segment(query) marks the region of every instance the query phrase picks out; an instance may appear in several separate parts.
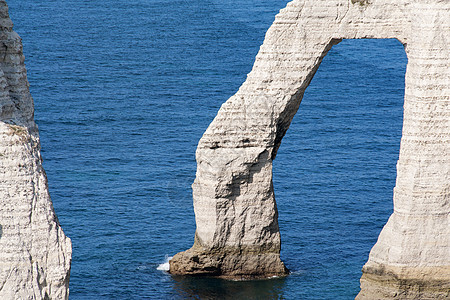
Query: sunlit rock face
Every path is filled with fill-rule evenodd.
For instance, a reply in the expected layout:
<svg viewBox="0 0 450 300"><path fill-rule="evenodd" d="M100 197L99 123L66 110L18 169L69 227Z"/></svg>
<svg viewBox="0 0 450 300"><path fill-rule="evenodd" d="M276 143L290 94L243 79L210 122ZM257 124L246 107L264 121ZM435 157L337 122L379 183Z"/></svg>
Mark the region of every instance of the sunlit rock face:
<svg viewBox="0 0 450 300"><path fill-rule="evenodd" d="M197 173L193 188L194 207L197 226L194 247L177 255L170 261L170 273L175 274L190 274L232 277L262 277L287 274L287 270L279 258L280 240L272 181L272 162L307 87L324 57L333 45L344 39L377 38L396 38L404 44L408 59L406 78L403 133L394 196L394 212L382 231L363 270L359 299L450 297L450 100L449 77L450 1L444 0L294 0L281 10L268 32L257 56L252 70L238 92L222 105L217 115L200 140L196 153Z"/></svg>
<svg viewBox="0 0 450 300"><path fill-rule="evenodd" d="M20 37L12 29L13 25L9 17L6 1L0 0L0 299L68 299L70 267L72 250L70 239L65 236L58 222L49 196L46 176L42 166L38 129L33 118L33 99L30 95Z"/></svg>

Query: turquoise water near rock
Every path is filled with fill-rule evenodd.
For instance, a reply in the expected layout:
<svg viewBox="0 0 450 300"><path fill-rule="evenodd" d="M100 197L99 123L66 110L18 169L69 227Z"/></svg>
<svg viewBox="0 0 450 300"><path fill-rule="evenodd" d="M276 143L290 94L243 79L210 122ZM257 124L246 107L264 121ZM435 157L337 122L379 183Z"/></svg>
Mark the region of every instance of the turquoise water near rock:
<svg viewBox="0 0 450 300"><path fill-rule="evenodd" d="M195 151L197 143L223 102L236 92L250 71L256 54L275 15L288 2L279 0L208 0L173 1L151 0L55 0L49 1L9 0L10 16L23 40L31 92L35 101L35 117L40 129L44 163L55 209L65 232L73 241L73 257L70 288L70 299L352 299L358 292L362 266L392 210L392 198L401 133L406 57L402 44L395 40L346 40L333 48L325 58L307 91L274 163L274 182L282 241L282 259L293 273L287 278L258 281L235 282L215 279L172 277L157 269L169 256L192 246L195 227L190 186L196 175Z"/></svg>

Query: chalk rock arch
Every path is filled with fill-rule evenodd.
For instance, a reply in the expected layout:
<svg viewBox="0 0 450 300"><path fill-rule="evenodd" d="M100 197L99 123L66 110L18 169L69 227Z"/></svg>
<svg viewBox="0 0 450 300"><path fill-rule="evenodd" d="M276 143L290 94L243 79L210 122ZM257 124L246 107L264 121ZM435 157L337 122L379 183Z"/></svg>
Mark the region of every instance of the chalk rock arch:
<svg viewBox="0 0 450 300"><path fill-rule="evenodd" d="M364 267L359 297L390 297L402 291L406 296L429 295L450 296L450 155L449 64L450 2L437 0L294 0L281 10L266 35L251 72L236 94L224 103L199 142L196 154L197 164L197 175L193 185L194 206L197 228L193 247L174 256L170 263L170 273L175 274L206 274L228 277L253 277L286 274L287 270L280 259L280 237L272 181L272 162L306 89L324 57L333 45L344 39L377 38L396 38L404 44L408 59L406 78L403 131L394 197L394 212L385 226Z"/></svg>

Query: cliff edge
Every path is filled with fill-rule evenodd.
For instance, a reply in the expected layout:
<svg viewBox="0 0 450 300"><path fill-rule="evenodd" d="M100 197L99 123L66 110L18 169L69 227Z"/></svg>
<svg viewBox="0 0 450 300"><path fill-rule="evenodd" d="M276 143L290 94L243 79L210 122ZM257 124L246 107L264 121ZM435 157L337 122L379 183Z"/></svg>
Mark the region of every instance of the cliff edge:
<svg viewBox="0 0 450 300"><path fill-rule="evenodd" d="M70 239L64 235L54 211L48 190L46 175L42 167L38 129L34 121L33 99L30 95L20 37L13 30L13 24L9 17L6 1L0 0L0 299L68 299L70 270L72 247Z"/></svg>

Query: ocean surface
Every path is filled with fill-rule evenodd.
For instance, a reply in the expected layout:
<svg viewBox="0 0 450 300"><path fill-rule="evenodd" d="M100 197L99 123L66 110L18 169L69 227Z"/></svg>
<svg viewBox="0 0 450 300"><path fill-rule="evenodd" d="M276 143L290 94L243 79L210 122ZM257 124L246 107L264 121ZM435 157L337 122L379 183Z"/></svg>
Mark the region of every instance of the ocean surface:
<svg viewBox="0 0 450 300"><path fill-rule="evenodd" d="M275 15L289 1L279 0L8 0L10 15L23 41L31 92L35 101L35 117L40 129L44 164L55 209L62 227L74 244L70 288L70 299L352 299L358 293L361 270L379 233L392 211L392 199L401 134L406 56L402 45L396 40L346 40L332 48L312 81L274 162L274 182L282 241L282 258L293 275L280 279L237 282L204 278L174 278L157 268L173 255L192 246L195 228L190 185L195 177L196 164L194 155L197 143L223 102L236 92L250 71L256 54Z"/></svg>

